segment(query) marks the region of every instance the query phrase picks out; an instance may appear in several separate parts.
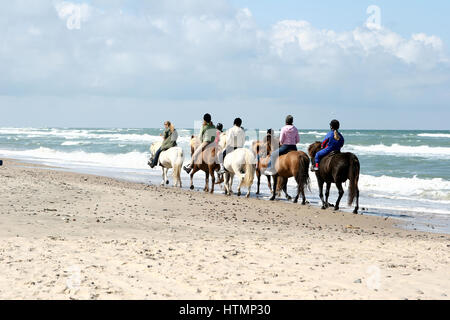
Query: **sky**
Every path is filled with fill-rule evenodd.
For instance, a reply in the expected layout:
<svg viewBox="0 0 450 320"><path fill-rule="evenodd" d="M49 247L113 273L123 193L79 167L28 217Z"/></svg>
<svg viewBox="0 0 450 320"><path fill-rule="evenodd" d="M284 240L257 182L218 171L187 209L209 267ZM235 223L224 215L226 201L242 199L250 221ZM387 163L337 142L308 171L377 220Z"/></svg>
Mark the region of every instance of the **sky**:
<svg viewBox="0 0 450 320"><path fill-rule="evenodd" d="M212 113L213 121L231 125L235 117L241 117L246 128L281 127L287 114L293 114L297 128L326 128L332 118L340 119L342 129L419 129L448 130L450 114L450 36L450 1L355 1L343 0L339 1L197 0L134 1L119 0L62 1L56 0L17 0L3 3L0 20L0 127L160 127L165 120L170 120L178 127L191 127L207 112Z"/></svg>

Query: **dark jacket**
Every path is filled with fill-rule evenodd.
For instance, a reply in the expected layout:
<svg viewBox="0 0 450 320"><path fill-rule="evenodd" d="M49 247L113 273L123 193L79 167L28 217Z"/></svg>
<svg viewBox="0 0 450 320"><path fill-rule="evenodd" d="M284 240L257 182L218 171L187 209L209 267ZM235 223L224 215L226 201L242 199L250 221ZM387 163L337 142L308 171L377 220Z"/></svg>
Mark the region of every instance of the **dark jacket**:
<svg viewBox="0 0 450 320"><path fill-rule="evenodd" d="M164 140L161 146L161 150L164 151L176 146L177 146L176 142L178 135L175 129L173 132L169 129L166 129L164 132Z"/></svg>

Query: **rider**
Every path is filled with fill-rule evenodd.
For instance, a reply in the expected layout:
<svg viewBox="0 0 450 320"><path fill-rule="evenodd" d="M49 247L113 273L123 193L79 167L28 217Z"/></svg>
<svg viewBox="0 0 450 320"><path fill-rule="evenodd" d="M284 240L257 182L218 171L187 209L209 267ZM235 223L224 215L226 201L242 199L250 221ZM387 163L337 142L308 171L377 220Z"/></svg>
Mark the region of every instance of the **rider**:
<svg viewBox="0 0 450 320"><path fill-rule="evenodd" d="M216 132L215 144L218 145L220 140L220 137L223 132L223 124L219 123L216 126L217 131Z"/></svg>
<svg viewBox="0 0 450 320"><path fill-rule="evenodd" d="M321 159L330 153L334 151L340 152L340 151L344 144L344 139L341 133L339 132L340 124L338 120L332 120L330 123L330 128L331 130L326 136L322 143L322 150L316 153L315 160L315 165L312 171L319 171L319 164Z"/></svg>
<svg viewBox="0 0 450 320"><path fill-rule="evenodd" d="M226 147L222 154L222 158L220 162L221 167L218 174L223 174L226 170L224 167L224 159L227 153L229 153L239 148L244 147L245 141L245 131L241 127L243 121L239 118L235 118L233 127L228 130L227 131L226 143Z"/></svg>
<svg viewBox="0 0 450 320"><path fill-rule="evenodd" d="M267 154L271 154L271 153L279 148L279 141L278 137L276 137L273 129L269 129L268 128L266 137L263 138L263 142L264 142L266 146L266 150Z"/></svg>
<svg viewBox="0 0 450 320"><path fill-rule="evenodd" d="M213 124L211 120L211 115L208 113L206 113L203 118L203 125L200 134L200 140L202 143L197 148L192 156L191 162L188 166L184 166L184 170L189 174L198 158L198 157L206 146L215 141L216 135L216 128Z"/></svg>
<svg viewBox="0 0 450 320"><path fill-rule="evenodd" d="M153 159L152 163L150 165L151 168L154 168L158 163L159 157L161 152L165 151L177 145L176 142L178 135L174 126L170 121L165 121L164 124L165 129L163 134L162 135L164 139L161 146L156 152Z"/></svg>
<svg viewBox="0 0 450 320"><path fill-rule="evenodd" d="M291 151L297 151L296 143L297 145L300 140L298 130L293 124L293 120L294 120L292 115L287 115L285 123L287 124L281 129L280 142L281 145L279 149L272 152L270 160L267 168L264 173L266 175L274 175L277 173L275 168L275 164L278 157L285 154L289 153Z"/></svg>

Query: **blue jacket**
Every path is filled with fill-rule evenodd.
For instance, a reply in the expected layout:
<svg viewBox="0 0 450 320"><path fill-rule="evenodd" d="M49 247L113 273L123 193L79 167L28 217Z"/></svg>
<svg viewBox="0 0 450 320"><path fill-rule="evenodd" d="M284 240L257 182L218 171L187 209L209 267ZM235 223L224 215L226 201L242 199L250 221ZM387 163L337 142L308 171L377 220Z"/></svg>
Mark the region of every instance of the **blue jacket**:
<svg viewBox="0 0 450 320"><path fill-rule="evenodd" d="M340 138L340 140L336 140L334 137L334 132L332 129L326 136L322 143L322 147L323 149L327 149L333 151L340 151L344 144L344 139L341 133L338 130L338 134Z"/></svg>

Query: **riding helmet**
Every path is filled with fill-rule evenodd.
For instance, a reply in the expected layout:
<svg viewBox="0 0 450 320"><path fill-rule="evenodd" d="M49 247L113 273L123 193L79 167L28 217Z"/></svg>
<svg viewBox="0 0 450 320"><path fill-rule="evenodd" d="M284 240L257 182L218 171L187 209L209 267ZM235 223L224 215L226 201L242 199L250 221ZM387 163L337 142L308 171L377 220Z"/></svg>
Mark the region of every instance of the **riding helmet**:
<svg viewBox="0 0 450 320"><path fill-rule="evenodd" d="M336 130L338 130L340 128L340 124L338 120L332 120L330 123L330 125L331 129Z"/></svg>
<svg viewBox="0 0 450 320"><path fill-rule="evenodd" d="M222 132L223 128L223 124L219 123L216 125L216 129Z"/></svg>
<svg viewBox="0 0 450 320"><path fill-rule="evenodd" d="M208 113L207 113L203 116L203 120L208 123L211 122L211 115Z"/></svg>

